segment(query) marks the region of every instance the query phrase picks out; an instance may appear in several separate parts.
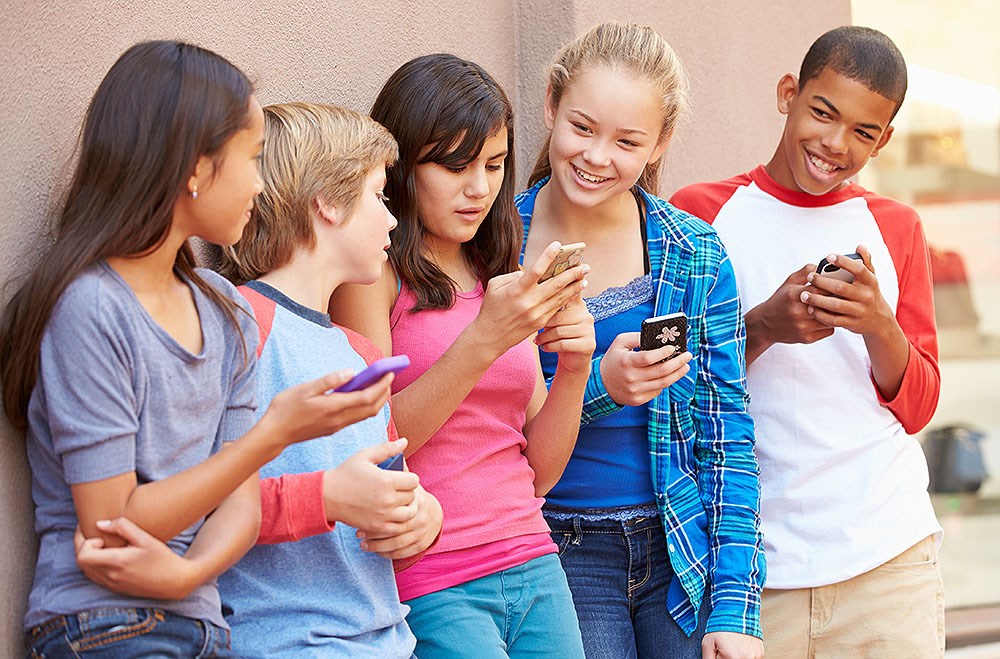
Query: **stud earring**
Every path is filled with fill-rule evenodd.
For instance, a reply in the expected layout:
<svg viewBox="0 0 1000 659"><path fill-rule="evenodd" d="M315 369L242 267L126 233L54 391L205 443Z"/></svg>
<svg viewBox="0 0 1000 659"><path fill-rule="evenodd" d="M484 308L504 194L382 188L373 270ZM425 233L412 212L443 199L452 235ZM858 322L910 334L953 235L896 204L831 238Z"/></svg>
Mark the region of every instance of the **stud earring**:
<svg viewBox="0 0 1000 659"><path fill-rule="evenodd" d="M198 197L198 192L196 186L190 193L191 198L195 201Z"/></svg>

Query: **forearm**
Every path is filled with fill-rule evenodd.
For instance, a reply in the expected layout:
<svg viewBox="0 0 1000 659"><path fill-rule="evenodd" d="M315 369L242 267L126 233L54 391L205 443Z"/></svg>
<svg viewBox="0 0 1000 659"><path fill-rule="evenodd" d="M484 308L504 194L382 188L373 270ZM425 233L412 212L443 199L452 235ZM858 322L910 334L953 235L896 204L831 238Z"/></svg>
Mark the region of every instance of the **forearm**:
<svg viewBox="0 0 1000 659"><path fill-rule="evenodd" d="M581 425L585 424L623 409L624 406L615 402L608 391L600 371L604 355L593 357L589 376L585 386L581 417Z"/></svg>
<svg viewBox="0 0 1000 659"><path fill-rule="evenodd" d="M477 340L474 325L470 325L458 337L435 364L412 383L392 397L392 415L400 437L406 437L409 442L405 452L405 456L410 456L441 428L472 390L486 371L499 356L493 347Z"/></svg>
<svg viewBox="0 0 1000 659"><path fill-rule="evenodd" d="M573 452L579 431L583 397L589 376L589 369L573 372L563 372L558 367L543 405L524 428L527 441L524 453L535 474L535 494L543 497L559 480Z"/></svg>
<svg viewBox="0 0 1000 659"><path fill-rule="evenodd" d="M333 522L328 519L324 504L323 488L324 470L301 474L285 474L276 478L260 479L261 505L261 524L257 544L272 544L295 541L330 531L333 527Z"/></svg>
<svg viewBox="0 0 1000 659"><path fill-rule="evenodd" d="M746 341L745 360L746 366L750 365L773 345L774 341L768 338L765 325L762 321L761 314L761 305L758 306L748 311L745 316L746 336Z"/></svg>
<svg viewBox="0 0 1000 659"><path fill-rule="evenodd" d="M244 482L238 489L225 499L205 521L185 555L185 559L195 567L197 578L195 587L216 577L240 560L254 544L259 534L261 519L261 513L257 475L255 474Z"/></svg>
<svg viewBox="0 0 1000 659"><path fill-rule="evenodd" d="M898 394L906 370L910 352L910 345L905 335L894 317L890 316L880 330L863 336L871 363L872 377L881 396L886 400L893 400Z"/></svg>
<svg viewBox="0 0 1000 659"><path fill-rule="evenodd" d="M169 540L198 520L208 515L261 467L280 453L280 445L271 438L273 434L262 420L238 441L225 445L222 450L195 466L167 478L139 485L128 498L120 515L128 518L155 537L163 541Z"/></svg>

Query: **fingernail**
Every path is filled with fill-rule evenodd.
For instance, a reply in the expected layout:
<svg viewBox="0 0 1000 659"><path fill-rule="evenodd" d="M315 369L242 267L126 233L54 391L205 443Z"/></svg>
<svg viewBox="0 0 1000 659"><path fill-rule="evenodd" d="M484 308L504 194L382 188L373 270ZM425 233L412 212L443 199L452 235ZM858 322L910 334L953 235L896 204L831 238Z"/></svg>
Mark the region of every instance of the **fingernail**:
<svg viewBox="0 0 1000 659"><path fill-rule="evenodd" d="M95 523L98 528L105 529L109 528L111 525L111 521L109 520L99 520Z"/></svg>
<svg viewBox="0 0 1000 659"><path fill-rule="evenodd" d="M589 283L588 280L584 279L582 280L581 281L581 289L585 288L587 287Z"/></svg>
<svg viewBox="0 0 1000 659"><path fill-rule="evenodd" d="M815 276L815 273L811 273L807 275L807 281L810 283L812 283Z"/></svg>
<svg viewBox="0 0 1000 659"><path fill-rule="evenodd" d="M583 264L582 269L584 274L588 274L591 270L591 266L587 265L589 264Z"/></svg>
<svg viewBox="0 0 1000 659"><path fill-rule="evenodd" d="M834 263L837 259L837 257L835 254L832 254L828 255L827 259L830 263Z"/></svg>
<svg viewBox="0 0 1000 659"><path fill-rule="evenodd" d="M800 300L803 302L808 302L809 298L809 293L805 292L802 292L800 296Z"/></svg>

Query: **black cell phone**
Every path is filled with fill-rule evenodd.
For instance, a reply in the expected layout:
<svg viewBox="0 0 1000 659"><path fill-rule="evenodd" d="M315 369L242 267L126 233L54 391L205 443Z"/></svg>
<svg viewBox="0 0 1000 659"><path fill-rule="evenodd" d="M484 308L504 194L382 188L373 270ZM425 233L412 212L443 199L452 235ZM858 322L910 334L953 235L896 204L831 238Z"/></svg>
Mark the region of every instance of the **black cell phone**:
<svg viewBox="0 0 1000 659"><path fill-rule="evenodd" d="M816 273L825 276L833 278L851 284L854 280L854 275L848 271L843 269L836 265L831 263L824 257L817 266ZM862 258L859 253L844 254L844 257L860 261Z"/></svg>
<svg viewBox="0 0 1000 659"><path fill-rule="evenodd" d="M346 393L365 388L373 384L389 372L397 373L409 366L410 362L406 355L397 355L380 359L374 362L347 382L333 391L340 393Z"/></svg>
<svg viewBox="0 0 1000 659"><path fill-rule="evenodd" d="M403 471L404 463L404 457L402 453L400 453L378 464L378 466L383 469L390 470Z"/></svg>
<svg viewBox="0 0 1000 659"><path fill-rule="evenodd" d="M676 356L687 350L687 327L688 321L685 313L680 312L645 319L642 323L640 334L640 350L650 350L660 348L667 345L672 345L676 348L674 353L671 357Z"/></svg>
<svg viewBox="0 0 1000 659"><path fill-rule="evenodd" d="M551 278L560 274L566 270L580 264L583 259L583 254L586 244L582 242L563 245L545 272L539 279L539 284Z"/></svg>

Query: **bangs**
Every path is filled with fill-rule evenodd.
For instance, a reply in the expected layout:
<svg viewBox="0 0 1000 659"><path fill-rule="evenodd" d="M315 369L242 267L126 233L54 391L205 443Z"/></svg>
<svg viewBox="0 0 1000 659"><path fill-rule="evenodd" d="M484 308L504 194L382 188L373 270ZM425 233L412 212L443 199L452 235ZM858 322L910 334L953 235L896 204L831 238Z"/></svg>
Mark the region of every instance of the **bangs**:
<svg viewBox="0 0 1000 659"><path fill-rule="evenodd" d="M418 160L418 164L435 163L447 167L461 167L467 165L479 157L486 140L504 128L508 129L508 143L511 135L510 119L506 108L494 98L490 96L484 96L474 104L462 103L446 109L434 127L428 144L433 146Z"/></svg>

